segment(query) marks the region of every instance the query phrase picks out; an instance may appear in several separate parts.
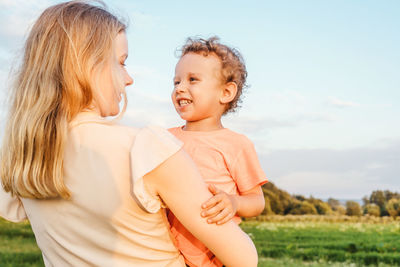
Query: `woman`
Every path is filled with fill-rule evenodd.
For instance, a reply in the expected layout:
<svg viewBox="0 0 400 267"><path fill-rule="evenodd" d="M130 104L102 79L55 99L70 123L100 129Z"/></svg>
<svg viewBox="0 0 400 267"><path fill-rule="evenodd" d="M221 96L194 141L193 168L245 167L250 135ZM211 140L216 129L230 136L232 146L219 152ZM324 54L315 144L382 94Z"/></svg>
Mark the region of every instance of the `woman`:
<svg viewBox="0 0 400 267"><path fill-rule="evenodd" d="M51 6L44 11L34 25L26 42L23 60L12 93L11 107L1 153L0 175L4 190L0 190L0 216L14 222L29 219L46 266L184 266L184 262L169 234L164 209L167 205L182 223L200 240L211 249L226 266L257 266L257 256L254 246L247 236L232 222L219 226L208 224L200 216L200 205L211 196L190 159L181 149L181 144L164 130L157 128L132 129L109 121L103 117L121 115L126 107L125 87L132 84L133 80L126 71L124 63L128 55L128 48L124 24L102 7L76 1ZM119 106L122 96L125 102L121 114Z"/></svg>

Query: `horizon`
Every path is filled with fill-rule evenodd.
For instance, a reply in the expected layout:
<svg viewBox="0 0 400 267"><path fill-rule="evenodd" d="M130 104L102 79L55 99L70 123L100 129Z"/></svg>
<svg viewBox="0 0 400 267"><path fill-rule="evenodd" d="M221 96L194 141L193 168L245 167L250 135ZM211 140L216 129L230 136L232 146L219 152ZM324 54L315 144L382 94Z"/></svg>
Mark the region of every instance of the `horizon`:
<svg viewBox="0 0 400 267"><path fill-rule="evenodd" d="M111 11L129 20L128 36L129 56L126 63L128 71L134 80L133 86L127 88L129 104L123 122L136 127L155 124L168 128L184 124L176 113L170 99L174 69L178 59L175 55L176 49L183 45L187 37L195 36L208 37L218 35L222 43L235 47L242 53L247 67L249 89L244 94L242 106L237 113L222 118L224 126L249 137L254 143L262 166L269 180L277 186L291 194L312 195L317 198L361 199L376 190L400 191L399 173L400 151L400 107L396 100L400 99L400 51L399 18L400 2L393 0L383 2L355 0L351 1L339 0L334 2L308 1L244 1L214 2L206 0L199 4L189 4L183 1L151 1L105 0ZM63 1L46 0L23 1L0 0L0 103L0 136L3 136L6 105L5 94L8 74L20 52L28 29L44 8Z"/></svg>

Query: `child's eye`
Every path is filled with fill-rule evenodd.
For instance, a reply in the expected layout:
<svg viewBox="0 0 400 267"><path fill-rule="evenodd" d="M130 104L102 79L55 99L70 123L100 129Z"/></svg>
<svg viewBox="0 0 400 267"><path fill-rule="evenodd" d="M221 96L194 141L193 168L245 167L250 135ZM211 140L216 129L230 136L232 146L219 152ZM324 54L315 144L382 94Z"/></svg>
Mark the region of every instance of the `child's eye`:
<svg viewBox="0 0 400 267"><path fill-rule="evenodd" d="M178 81L174 81L174 86L178 85L180 82Z"/></svg>
<svg viewBox="0 0 400 267"><path fill-rule="evenodd" d="M194 77L190 77L189 80L191 82L196 81L198 80Z"/></svg>

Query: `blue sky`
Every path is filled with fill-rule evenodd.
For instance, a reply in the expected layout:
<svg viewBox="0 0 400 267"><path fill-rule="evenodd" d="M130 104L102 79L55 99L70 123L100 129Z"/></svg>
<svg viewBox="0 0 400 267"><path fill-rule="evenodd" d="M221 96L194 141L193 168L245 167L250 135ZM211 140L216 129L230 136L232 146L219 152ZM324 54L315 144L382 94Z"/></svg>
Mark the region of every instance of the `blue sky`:
<svg viewBox="0 0 400 267"><path fill-rule="evenodd" d="M156 124L166 127L172 127L183 123L176 114L170 100L174 70L177 59L175 52L189 36L209 37L217 34L223 42L239 49L244 56L249 74L248 79L250 86L246 93L240 111L223 119L225 126L247 135L255 143L262 165L270 180L283 189L293 193L324 198L360 198L376 189L387 189L400 192L400 128L399 124L400 106L395 102L400 100L400 16L400 1L338 1L254 1L204 1L193 3L186 1L154 1L104 1L116 13L130 20L128 35L130 54L127 62L128 70L135 80L134 85L128 89L129 106L124 121L128 124L138 126ZM61 1L39 0L35 1L9 0L0 0L0 98L4 100L5 84L10 66L20 53L24 36L34 20L45 7ZM2 118L5 113L2 105Z"/></svg>

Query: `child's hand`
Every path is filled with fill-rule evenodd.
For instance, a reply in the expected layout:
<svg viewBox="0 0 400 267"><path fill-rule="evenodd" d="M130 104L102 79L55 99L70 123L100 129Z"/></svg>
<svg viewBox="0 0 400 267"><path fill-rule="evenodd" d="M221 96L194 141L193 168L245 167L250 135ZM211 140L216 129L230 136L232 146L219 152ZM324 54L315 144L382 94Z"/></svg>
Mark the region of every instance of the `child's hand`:
<svg viewBox="0 0 400 267"><path fill-rule="evenodd" d="M238 205L237 201L233 195L230 195L223 191L218 189L213 184L209 185L209 190L214 196L212 197L202 205L203 210L201 213L201 217L208 217L207 222L210 223L223 224L225 223L234 217L237 211Z"/></svg>

